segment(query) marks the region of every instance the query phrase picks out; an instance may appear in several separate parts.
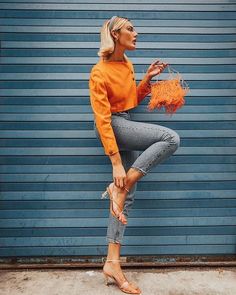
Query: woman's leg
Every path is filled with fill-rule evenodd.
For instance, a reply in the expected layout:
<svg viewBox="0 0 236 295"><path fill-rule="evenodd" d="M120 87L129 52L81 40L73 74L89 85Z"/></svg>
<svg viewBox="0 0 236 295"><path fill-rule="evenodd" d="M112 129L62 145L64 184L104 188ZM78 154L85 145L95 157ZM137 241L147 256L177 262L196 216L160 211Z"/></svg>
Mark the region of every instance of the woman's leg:
<svg viewBox="0 0 236 295"><path fill-rule="evenodd" d="M132 121L118 116L116 116L112 121L113 128L120 151L124 150L137 151L144 151L128 166L130 167L127 172L127 181L126 186L131 192L132 190L136 191L137 181L142 177L147 174L151 168L166 159L175 152L179 145L180 139L176 132L168 128L158 125ZM125 279L119 262L121 242L124 233L125 225L116 219L110 214L109 219L109 224L108 228L112 229L112 232L108 231L108 242L109 240L107 259L116 260L118 261L104 263L103 269L112 274L116 274L116 279L122 283ZM119 196L122 200L122 191L123 193L123 199L125 200L124 207L124 212L126 212L126 216L128 216L128 211L134 199L132 195L130 203L126 200L129 200L130 192L128 195L125 190L121 190ZM130 286L130 292L136 288L131 286ZM122 157L123 165L125 162ZM109 237L113 237L110 240Z"/></svg>
<svg viewBox="0 0 236 295"><path fill-rule="evenodd" d="M108 243L121 243L122 241L126 225L121 222L109 212L109 218L107 231L107 235L106 239ZM121 159L122 159L122 163L126 172L128 172L128 171L133 163L137 158L139 156L139 152L137 151L120 151ZM125 198L123 207L124 207L123 212L126 218L127 219L128 219L129 211L131 210L134 200L137 184L135 183L130 189Z"/></svg>
<svg viewBox="0 0 236 295"><path fill-rule="evenodd" d="M134 150L143 151L131 165L129 170L127 171L126 184L126 188L130 190L140 178L144 176L155 166L168 158L176 151L180 144L180 137L175 131L169 128L156 124L145 123L136 121L132 121L130 117L116 116L112 116L112 125L118 146L120 151L125 150L131 151ZM123 188L114 187L114 192L113 196L115 201L122 210L125 200L127 196L127 191Z"/></svg>
<svg viewBox="0 0 236 295"><path fill-rule="evenodd" d="M169 128L156 124L145 123L136 121L132 121L130 114L122 113L122 115L112 115L112 125L122 159L123 165L126 166L127 177L126 178L127 182L126 186L130 191L129 195L125 189L114 187L114 196L118 193L119 198L113 198L120 207L125 209L125 201L128 196L133 200L132 189L139 179L148 173L152 168L172 155L180 145L180 137L175 131ZM108 242L121 242L124 230L124 224L118 220L110 213L109 220L109 224L107 234ZM96 134L99 139L99 135L94 125ZM136 152L143 151L140 155ZM136 155L135 158L130 155ZM127 211L125 216L128 216Z"/></svg>
<svg viewBox="0 0 236 295"><path fill-rule="evenodd" d="M109 219L107 231L107 235L106 239L108 243L107 260L112 260L104 264L103 269L108 273L113 274L118 281L120 285L126 281L126 279L122 271L119 260L120 260L120 251L126 225L122 223L109 212ZM139 155L139 151L120 151L121 159L122 159L122 163L127 173L130 167ZM137 183L135 183L130 190L125 199L123 212L128 220L129 211L131 210L134 200L136 190L137 186ZM133 292L136 290L141 291L136 285L131 284L127 288L127 290ZM133 172L137 173L137 169Z"/></svg>
<svg viewBox="0 0 236 295"><path fill-rule="evenodd" d="M169 128L156 124L145 123L131 120L121 117L115 116L112 121L112 125L116 139L118 145L120 150L137 150L142 152L134 162L131 167L140 171L145 175L155 166L170 157L177 149L180 145L180 138L178 134L173 130Z"/></svg>

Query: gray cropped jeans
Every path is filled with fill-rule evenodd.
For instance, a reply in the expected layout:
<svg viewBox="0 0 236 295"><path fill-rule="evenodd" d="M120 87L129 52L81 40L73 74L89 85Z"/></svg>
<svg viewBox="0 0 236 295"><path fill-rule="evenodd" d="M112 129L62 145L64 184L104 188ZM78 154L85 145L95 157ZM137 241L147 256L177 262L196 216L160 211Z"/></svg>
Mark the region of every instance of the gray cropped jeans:
<svg viewBox="0 0 236 295"><path fill-rule="evenodd" d="M122 112L112 113L111 119L111 123L116 139L122 161L122 164L126 172L131 168L139 170L144 176L155 166L168 158L176 151L180 144L180 137L176 132L169 128L160 125L140 122L132 120L132 114L128 111L124 111ZM106 240L109 243L122 243L124 233L126 226L109 212L109 216ZM133 205L135 193L137 188L137 183L135 183L127 195L124 205L123 212L128 222L129 212ZM102 142L94 121L94 128L96 136L100 141L102 146Z"/></svg>

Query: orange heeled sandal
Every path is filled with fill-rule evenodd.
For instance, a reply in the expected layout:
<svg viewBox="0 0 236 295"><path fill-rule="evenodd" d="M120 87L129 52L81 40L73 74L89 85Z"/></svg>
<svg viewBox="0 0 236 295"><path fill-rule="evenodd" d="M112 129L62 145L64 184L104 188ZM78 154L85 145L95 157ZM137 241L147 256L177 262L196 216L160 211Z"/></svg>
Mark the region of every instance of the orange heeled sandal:
<svg viewBox="0 0 236 295"><path fill-rule="evenodd" d="M123 211L114 199L112 193L113 193L113 189L111 192L109 185L106 189L106 191L102 193L102 195L101 199L108 198L109 196L110 202L110 211L112 215L124 224L127 224L127 220L126 222L122 222L120 219L120 218L123 213L124 216ZM120 211L117 215L115 212L113 207L113 203L114 201L120 210ZM124 188L128 193L129 191L125 186ZM115 185L113 182L113 186Z"/></svg>
<svg viewBox="0 0 236 295"><path fill-rule="evenodd" d="M141 295L141 291L138 286L137 286L131 282L129 282L125 276L124 274L124 276L126 280L121 285L114 276L104 271L104 269L103 268L104 281L107 286L109 285L109 278L112 278L116 283L116 284L121 291L128 294L137 294ZM128 286L130 286L136 290L136 291L133 292L129 290L127 290ZM110 259L105 261L108 261L106 262L113 261L120 261L120 259Z"/></svg>

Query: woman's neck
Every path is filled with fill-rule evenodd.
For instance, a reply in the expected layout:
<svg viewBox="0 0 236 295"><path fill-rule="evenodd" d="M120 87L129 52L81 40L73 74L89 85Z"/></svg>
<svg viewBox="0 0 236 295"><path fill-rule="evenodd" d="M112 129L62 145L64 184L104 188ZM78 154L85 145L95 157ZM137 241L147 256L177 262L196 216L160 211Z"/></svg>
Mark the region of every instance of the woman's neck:
<svg viewBox="0 0 236 295"><path fill-rule="evenodd" d="M107 58L104 58L104 61L108 61L109 62L110 61L125 62L126 60L125 56L123 54L123 57L119 57L111 56Z"/></svg>
<svg viewBox="0 0 236 295"><path fill-rule="evenodd" d="M107 61L126 61L126 59L124 55L124 50L118 50L118 48L115 48L115 49L112 54L111 54L107 57Z"/></svg>

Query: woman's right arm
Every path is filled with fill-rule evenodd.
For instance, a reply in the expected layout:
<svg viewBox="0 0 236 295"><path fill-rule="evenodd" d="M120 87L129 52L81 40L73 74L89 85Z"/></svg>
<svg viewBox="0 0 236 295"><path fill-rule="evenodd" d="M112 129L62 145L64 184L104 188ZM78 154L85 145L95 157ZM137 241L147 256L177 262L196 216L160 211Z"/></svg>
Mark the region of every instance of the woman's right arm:
<svg viewBox="0 0 236 295"><path fill-rule="evenodd" d="M119 150L111 123L111 113L110 109L111 107L109 102L106 88L104 79L101 72L97 69L92 69L90 76L89 85L91 106L93 110L97 129L99 133L101 141L105 150L105 154L109 156L113 167L113 177L115 184L119 187L123 187L126 183L126 173L124 168L122 162L120 155Z"/></svg>

